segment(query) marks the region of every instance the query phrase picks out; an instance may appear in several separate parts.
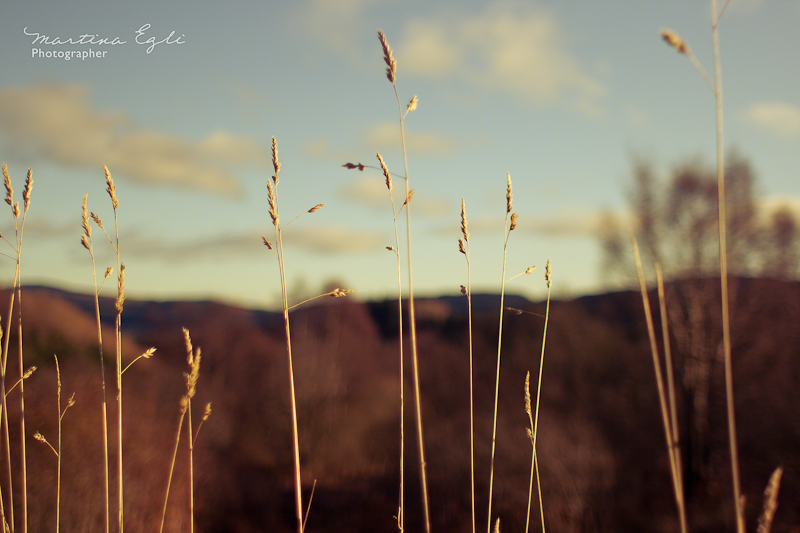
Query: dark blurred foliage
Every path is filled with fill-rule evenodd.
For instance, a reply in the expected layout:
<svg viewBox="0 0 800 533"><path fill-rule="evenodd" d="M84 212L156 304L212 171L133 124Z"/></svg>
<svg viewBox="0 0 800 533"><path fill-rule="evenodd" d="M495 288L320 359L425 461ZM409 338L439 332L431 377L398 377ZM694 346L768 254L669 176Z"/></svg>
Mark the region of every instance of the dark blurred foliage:
<svg viewBox="0 0 800 533"><path fill-rule="evenodd" d="M158 531L187 361L180 327L189 327L194 345L202 348L200 377L192 408L195 427L207 401L214 411L199 435L195 452L196 532L295 532L288 377L281 315L206 302L128 302L122 317L127 361L154 345L159 349L153 359L138 361L124 376L125 530L131 533ZM547 529L566 532L676 531L677 521L640 296L631 291L553 303L544 364L538 446ZM397 340L397 302L326 301L291 313L298 399L304 495L306 502L316 479L307 531L384 532L396 529L399 459L399 366ZM63 417L62 532L103 531L103 485L99 371L92 301L86 297L40 287L23 290L26 359L41 367L25 384L28 445L29 531L49 531L55 527L56 461L52 451L30 437L38 430L53 443L57 433L56 387L53 351L58 351L65 398L75 391L77 403ZM733 317L736 400L743 488L747 501L747 525L754 528L768 476L778 464L785 468L774 532L785 533L800 521L800 432L796 420L800 402L797 325L800 318L800 286L794 282L736 279ZM469 389L466 296L418 300L420 370L433 530L470 532ZM514 297L507 304L534 313L505 316L493 508L505 533L524 530L531 454L523 392L526 371L537 377L545 306ZM721 364L708 367L707 430L702 448L703 475L686 475L691 531L721 532L733 529ZM497 295L474 295L477 527L486 527L499 301ZM406 530L422 531L411 383L406 381ZM169 503L166 532L188 531L188 460L184 430ZM692 438L692 366L679 360L676 365L682 435ZM18 481L19 400L17 388L9 396L13 473ZM108 365L110 415L114 414L113 368ZM5 459L0 464L0 487L7 498ZM687 471L694 468L689 445L683 449ZM692 281L713 292L719 281ZM531 529L540 529L535 502ZM13 359L9 364L9 379L19 371ZM681 283L668 288L681 295ZM13 498L19 514L20 494Z"/></svg>

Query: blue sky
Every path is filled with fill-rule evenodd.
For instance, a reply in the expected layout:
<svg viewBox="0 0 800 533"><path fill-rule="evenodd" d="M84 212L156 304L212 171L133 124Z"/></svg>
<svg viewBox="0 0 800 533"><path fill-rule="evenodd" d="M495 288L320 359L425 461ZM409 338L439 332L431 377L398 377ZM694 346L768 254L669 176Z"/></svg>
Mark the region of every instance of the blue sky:
<svg viewBox="0 0 800 533"><path fill-rule="evenodd" d="M325 207L292 223L284 232L289 289L313 293L334 279L363 299L396 294L395 256L384 248L394 243L390 202L380 171L347 171L343 162L374 164L378 149L393 172L402 173L396 100L386 76L376 29L384 30L398 60L397 83L403 105L417 94L420 106L406 117L410 183L415 192L411 209L415 290L417 294L455 294L466 279L466 264L458 249L460 201L465 199L470 227L473 290L499 290L507 171L511 175L519 224L509 241L508 276L536 263L540 270L511 282L508 290L538 299L544 295L543 265L552 257L554 295L568 296L604 290L596 233L604 209L624 215L632 154L649 156L661 173L695 155L712 164L715 151L713 96L690 62L660 41L660 28L677 30L709 72L713 71L708 3L687 0L491 2L462 1L301 0L290 2L4 2L0 19L0 159L7 163L19 198L28 166L33 168L35 184L23 242L23 283L44 283L73 290L91 291L89 254L80 246L81 198L110 226L112 215L101 165L108 165L117 186L121 248L129 297L215 299L259 307L274 306L279 294L277 263L259 239L273 236L265 184L271 173L270 139L276 136L282 165L279 194L283 221L324 201ZM754 166L764 213L779 203L800 206L800 4L792 0L731 0L721 24L726 146L737 148ZM126 44L34 44L36 34L75 40L86 34ZM100 51L106 55L91 60L32 57L38 48L45 52ZM94 230L99 272L113 263L108 247ZM171 35L183 44L158 44L148 53L147 39L162 40ZM3 236L14 233L9 212L0 218ZM13 261L2 259L0 275L11 282Z"/></svg>

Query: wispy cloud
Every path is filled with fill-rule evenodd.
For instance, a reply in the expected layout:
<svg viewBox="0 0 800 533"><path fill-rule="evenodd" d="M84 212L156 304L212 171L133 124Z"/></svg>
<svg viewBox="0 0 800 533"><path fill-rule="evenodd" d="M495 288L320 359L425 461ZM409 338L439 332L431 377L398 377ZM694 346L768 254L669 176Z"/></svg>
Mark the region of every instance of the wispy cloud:
<svg viewBox="0 0 800 533"><path fill-rule="evenodd" d="M785 138L792 137L800 135L800 107L790 104L782 102L762 102L753 105L746 109L744 115L746 120L757 127L774 135Z"/></svg>
<svg viewBox="0 0 800 533"><path fill-rule="evenodd" d="M459 141L434 131L406 131L406 146L409 151L419 155L451 155L459 145ZM400 146L400 134L398 123L394 122L384 122L373 126L368 132L363 144L367 145L382 152L390 150L398 150Z"/></svg>
<svg viewBox="0 0 800 533"><path fill-rule="evenodd" d="M379 170L374 170L374 176L365 175L347 182L339 189L339 197L346 200L374 209L390 209L389 193L386 187L385 180ZM428 197L422 194L414 194L411 203L413 213L425 216L436 216L447 214L451 203L443 199L434 197ZM393 178L393 186L392 193L396 209L400 209L405 199L405 188L402 178Z"/></svg>
<svg viewBox="0 0 800 533"><path fill-rule="evenodd" d="M558 20L552 13L535 8L526 3L489 5L484 12L471 15L443 15L437 18L417 19L410 21L397 45L397 57L402 59L402 68L408 72L422 76L441 79L455 78L478 88L511 93L521 101L530 105L539 106L559 104L593 117L603 114L602 101L607 91L606 85L587 72L569 50Z"/></svg>
<svg viewBox="0 0 800 533"><path fill-rule="evenodd" d="M143 257L168 261L188 261L216 257L255 256L259 254L273 254L263 244L262 236L266 236L274 245L274 233L255 231L232 234L226 234L188 240L184 242L166 242L163 238L146 236L138 232L131 232L121 237L126 244L127 253ZM323 254L344 254L382 248L386 239L380 232L367 231L340 225L316 226L292 227L290 237L285 240L285 246Z"/></svg>
<svg viewBox="0 0 800 533"><path fill-rule="evenodd" d="M241 184L232 171L233 167L242 164L267 165L269 149L252 140L237 136L225 131L216 131L199 141L184 139L138 125L125 111L99 111L90 104L90 89L85 86L69 86L44 82L0 91L0 135L10 151L27 158L41 158L55 163L77 167L99 167L106 164L113 174L151 185L168 185L232 196L241 193Z"/></svg>
<svg viewBox="0 0 800 533"><path fill-rule="evenodd" d="M361 33L352 29L364 26L365 13L373 6L387 3L387 0L310 0L306 2L294 2L298 8L294 15L299 27L305 28L316 39L322 42L327 47L339 53L354 57L359 55L358 44Z"/></svg>

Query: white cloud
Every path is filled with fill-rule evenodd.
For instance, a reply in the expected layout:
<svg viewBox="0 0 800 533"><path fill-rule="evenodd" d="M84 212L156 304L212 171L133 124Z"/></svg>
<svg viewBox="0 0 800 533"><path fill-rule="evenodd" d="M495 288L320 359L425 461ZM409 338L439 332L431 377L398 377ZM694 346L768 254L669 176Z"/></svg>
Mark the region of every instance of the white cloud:
<svg viewBox="0 0 800 533"><path fill-rule="evenodd" d="M455 151L460 142L456 139L451 138L434 131L406 131L406 146L409 152L419 155L450 155ZM401 141L399 127L397 122L385 122L373 126L368 132L364 143L372 149L376 148L382 152L399 149Z"/></svg>
<svg viewBox="0 0 800 533"><path fill-rule="evenodd" d="M744 115L747 121L762 129L780 137L792 137L800 134L800 107L790 104L782 102L761 102L751 106L745 111Z"/></svg>
<svg viewBox="0 0 800 533"><path fill-rule="evenodd" d="M250 139L239 137L224 131L213 132L199 142L172 136L157 130L140 127L127 113L120 111L98 111L90 105L90 88L83 86L68 86L45 82L0 91L0 134L9 149L26 157L38 157L57 163L78 167L98 168L105 164L115 176L123 175L132 180L150 184L177 186L231 196L239 194L241 186L230 167L241 164L268 165L269 149Z"/></svg>
<svg viewBox="0 0 800 533"><path fill-rule="evenodd" d="M380 171L374 169L374 176L364 176L346 183L339 191L339 197L373 209L384 209L389 210L391 206L385 180ZM411 201L412 213L426 216L436 216L448 213L450 204L444 199L426 196L415 192ZM405 199L405 185L403 179L393 177L392 197L397 211L401 208Z"/></svg>
<svg viewBox="0 0 800 533"><path fill-rule="evenodd" d="M484 12L473 15L442 16L436 19L413 20L406 25L404 33L397 46L398 71L405 70L409 73L432 78L455 78L473 86L494 91L509 92L523 102L537 106L560 104L591 116L602 115L601 101L607 90L605 84L587 73L574 55L568 51L558 20L553 14L533 8L526 4L503 4L488 7Z"/></svg>

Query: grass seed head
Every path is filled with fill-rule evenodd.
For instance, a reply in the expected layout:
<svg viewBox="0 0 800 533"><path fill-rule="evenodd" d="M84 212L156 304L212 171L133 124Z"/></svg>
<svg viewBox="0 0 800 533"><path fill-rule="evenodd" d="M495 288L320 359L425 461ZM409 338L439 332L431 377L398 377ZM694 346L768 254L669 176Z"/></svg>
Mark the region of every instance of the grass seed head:
<svg viewBox="0 0 800 533"><path fill-rule="evenodd" d="M30 196L32 189L33 182L32 173L32 169L29 168L26 180L25 187L23 194L24 204L24 210L27 211L30 205Z"/></svg>
<svg viewBox="0 0 800 533"><path fill-rule="evenodd" d="M546 265L545 279L547 283L548 288L552 287L551 286L551 261L549 258Z"/></svg>
<svg viewBox="0 0 800 533"><path fill-rule="evenodd" d="M330 296L335 298L344 297L353 291L352 289L348 289L344 290L339 288L335 288L330 294L329 292Z"/></svg>
<svg viewBox="0 0 800 533"><path fill-rule="evenodd" d="M117 313L121 314L123 309L123 305L125 300L124 287L125 289L125 264L121 265L118 280L118 294L115 306Z"/></svg>
<svg viewBox="0 0 800 533"><path fill-rule="evenodd" d="M464 285L460 285L460 290L463 295L467 295L468 291L466 287Z"/></svg>
<svg viewBox="0 0 800 533"><path fill-rule="evenodd" d="M262 239L265 246L267 246L267 248L271 250L273 249L272 245L269 240L265 237L262 236Z"/></svg>
<svg viewBox="0 0 800 533"><path fill-rule="evenodd" d="M530 416L532 415L532 411L530 389L530 372L527 372L525 380L524 396L525 402L525 412Z"/></svg>
<svg viewBox="0 0 800 533"><path fill-rule="evenodd" d="M506 196L507 200L507 213L509 213L513 210L512 203L513 194L512 193L512 184L510 176L510 173L507 173L507 192Z"/></svg>
<svg viewBox="0 0 800 533"><path fill-rule="evenodd" d="M376 153L376 157L378 160L382 171L385 177L385 182L388 190L391 191L392 189L392 182L390 174L384 160L378 151Z"/></svg>
<svg viewBox="0 0 800 533"><path fill-rule="evenodd" d="M5 201L9 206L13 206L13 192L14 190L11 184L7 166L4 162L2 168L5 190L6 188L6 197Z"/></svg>
<svg viewBox="0 0 800 533"><path fill-rule="evenodd" d="M349 162L341 166L347 169L358 169L358 170L363 172L366 166L360 163L354 164Z"/></svg>
<svg viewBox="0 0 800 533"><path fill-rule="evenodd" d="M463 237L465 242L468 242L469 234L467 227L468 227L466 212L465 207L465 202L462 197L461 204L461 229Z"/></svg>
<svg viewBox="0 0 800 533"><path fill-rule="evenodd" d="M91 217L98 226L100 229L104 229L102 221L99 216L92 212L90 215Z"/></svg>
<svg viewBox="0 0 800 533"><path fill-rule="evenodd" d="M387 66L386 71L387 79L394 85L396 78L396 62L393 56L392 50L383 32L379 28L378 35L384 54L384 60Z"/></svg>
<svg viewBox="0 0 800 533"><path fill-rule="evenodd" d="M212 411L211 407L211 403L210 402L206 404L206 405L203 416L201 422L201 423L206 421L209 418Z"/></svg>
<svg viewBox="0 0 800 533"><path fill-rule="evenodd" d="M276 137L272 137L272 158L274 170L275 174L274 173L273 179L277 185L278 179L278 175L281 165L278 159L278 155L277 142L275 138Z"/></svg>
<svg viewBox="0 0 800 533"><path fill-rule="evenodd" d="M313 213L317 211L322 208L325 204L323 203L319 204L318 204L307 211L309 212L307 213Z"/></svg>
<svg viewBox="0 0 800 533"><path fill-rule="evenodd" d="M662 39L668 44L679 52L685 55L688 55L690 50L688 46L680 37L677 33L670 29L662 29L660 32Z"/></svg>
<svg viewBox="0 0 800 533"><path fill-rule="evenodd" d="M513 212L511 216L511 220L510 224L509 231L513 231L516 228L517 224L517 220L518 216L516 212Z"/></svg>
<svg viewBox="0 0 800 533"><path fill-rule="evenodd" d="M103 167L107 182L108 187L107 191L111 199L114 210L118 209L119 202L115 193L115 185L113 180L107 167L104 165Z"/></svg>
<svg viewBox="0 0 800 533"><path fill-rule="evenodd" d="M466 255L466 250L465 248L463 239L459 238L458 240L458 244L459 252L465 255Z"/></svg>
<svg viewBox="0 0 800 533"><path fill-rule="evenodd" d="M409 112L414 111L417 107L418 101L418 97L415 95L411 100L407 106L407 112Z"/></svg>
<svg viewBox="0 0 800 533"><path fill-rule="evenodd" d="M85 194L83 199L82 206L82 226L84 231L85 237L90 238L91 236L91 228L89 222L89 215L87 209L87 200L88 194Z"/></svg>
<svg viewBox="0 0 800 533"><path fill-rule="evenodd" d="M269 213L272 220L274 226L278 228L279 222L279 217L277 207L277 199L275 191L275 186L272 181L267 181L268 195L268 200L270 208Z"/></svg>

